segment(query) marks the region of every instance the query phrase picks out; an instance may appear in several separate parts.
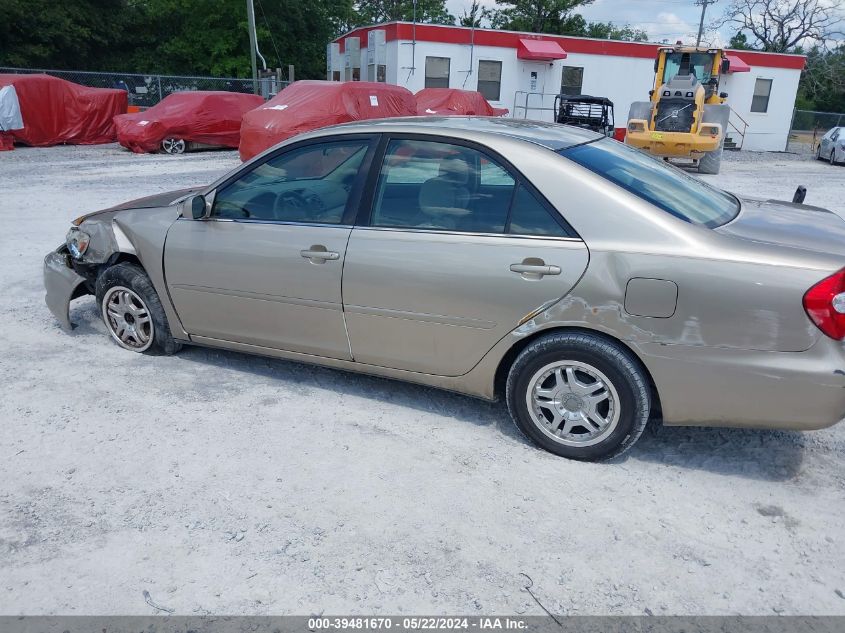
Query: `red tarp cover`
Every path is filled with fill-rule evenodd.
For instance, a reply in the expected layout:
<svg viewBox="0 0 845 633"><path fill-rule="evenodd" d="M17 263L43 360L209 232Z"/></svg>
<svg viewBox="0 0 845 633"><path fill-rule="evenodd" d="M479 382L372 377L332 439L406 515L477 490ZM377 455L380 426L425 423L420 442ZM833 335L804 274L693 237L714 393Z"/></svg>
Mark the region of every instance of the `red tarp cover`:
<svg viewBox="0 0 845 633"><path fill-rule="evenodd" d="M519 41L517 56L520 59L540 61L547 61L566 58L567 54L556 41L521 38Z"/></svg>
<svg viewBox="0 0 845 633"><path fill-rule="evenodd" d="M4 132L17 142L32 146L47 146L59 144L95 144L113 142L115 138L115 130L112 119L116 115L127 111L128 95L125 90L86 87L51 76L39 74L0 74L0 86L13 85L17 94L24 125L23 129Z"/></svg>
<svg viewBox="0 0 845 633"><path fill-rule="evenodd" d="M484 98L480 92L447 88L426 88L416 93L418 115L443 115L447 116L458 115L501 116L510 112L505 108L495 108Z"/></svg>
<svg viewBox="0 0 845 633"><path fill-rule="evenodd" d="M239 152L242 160L247 160L268 148L294 135L335 124L359 120L416 115L416 101L413 94L405 88L383 83L363 82L296 81L264 105L246 114L243 119Z"/></svg>
<svg viewBox="0 0 845 633"><path fill-rule="evenodd" d="M726 56L729 61L729 73L746 72L750 72L751 68L748 64L743 61L739 56L728 54Z"/></svg>
<svg viewBox="0 0 845 633"><path fill-rule="evenodd" d="M241 121L245 113L263 104L265 100L259 95L220 91L190 91L173 93L154 106L144 111L117 116L113 119L117 130L117 139L120 144L136 153L157 151L165 138L174 138L203 144L235 148L239 146Z"/></svg>

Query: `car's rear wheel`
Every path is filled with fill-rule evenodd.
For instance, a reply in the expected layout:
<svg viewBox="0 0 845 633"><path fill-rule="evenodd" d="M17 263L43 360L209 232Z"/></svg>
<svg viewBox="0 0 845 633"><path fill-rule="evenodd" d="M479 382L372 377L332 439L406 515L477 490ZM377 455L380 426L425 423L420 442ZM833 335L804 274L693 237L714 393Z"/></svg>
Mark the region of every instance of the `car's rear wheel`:
<svg viewBox="0 0 845 633"><path fill-rule="evenodd" d="M511 415L519 429L529 438L543 448L555 454L574 459L596 461L620 455L634 444L646 426L650 410L650 390L648 380L638 362L627 350L602 337L584 333L557 333L537 339L521 352L511 367L507 383L507 402Z"/></svg>
<svg viewBox="0 0 845 633"><path fill-rule="evenodd" d="M104 323L109 334L116 343L125 349L141 353L157 353L172 354L181 349L181 343L171 336L167 319L158 296L150 280L140 267L127 263L121 263L107 269L99 276L96 286L96 295Z"/></svg>
<svg viewBox="0 0 845 633"><path fill-rule="evenodd" d="M186 148L186 143L184 139L167 138L162 141L161 146L163 151L169 154L181 154L185 152Z"/></svg>

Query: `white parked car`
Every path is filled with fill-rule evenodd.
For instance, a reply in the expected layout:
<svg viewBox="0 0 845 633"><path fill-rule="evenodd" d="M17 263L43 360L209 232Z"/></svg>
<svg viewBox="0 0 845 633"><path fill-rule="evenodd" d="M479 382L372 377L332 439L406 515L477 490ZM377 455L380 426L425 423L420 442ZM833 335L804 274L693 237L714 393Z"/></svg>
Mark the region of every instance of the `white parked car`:
<svg viewBox="0 0 845 633"><path fill-rule="evenodd" d="M834 165L845 162L845 127L834 127L825 134L820 141L817 149L816 158L829 161L831 165Z"/></svg>

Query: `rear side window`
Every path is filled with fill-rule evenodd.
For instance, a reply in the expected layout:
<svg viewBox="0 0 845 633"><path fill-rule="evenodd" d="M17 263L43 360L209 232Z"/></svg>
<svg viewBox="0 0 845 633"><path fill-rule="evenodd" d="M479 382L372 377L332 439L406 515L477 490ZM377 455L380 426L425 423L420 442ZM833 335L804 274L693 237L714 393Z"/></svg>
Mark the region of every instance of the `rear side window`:
<svg viewBox="0 0 845 633"><path fill-rule="evenodd" d="M615 140L605 139L561 150L560 154L671 214L688 222L712 228L727 223L739 213L739 202L735 197L700 180L676 168Z"/></svg>
<svg viewBox="0 0 845 633"><path fill-rule="evenodd" d="M468 147L432 141L412 140L392 140L386 151L373 204L371 225L378 227L439 230L443 231L569 237L565 223L556 221L547 207L506 168L482 152Z"/></svg>
<svg viewBox="0 0 845 633"><path fill-rule="evenodd" d="M547 209L524 185L520 184L517 189L513 200L508 233L519 235L529 235L559 237L567 237L567 233L553 217Z"/></svg>

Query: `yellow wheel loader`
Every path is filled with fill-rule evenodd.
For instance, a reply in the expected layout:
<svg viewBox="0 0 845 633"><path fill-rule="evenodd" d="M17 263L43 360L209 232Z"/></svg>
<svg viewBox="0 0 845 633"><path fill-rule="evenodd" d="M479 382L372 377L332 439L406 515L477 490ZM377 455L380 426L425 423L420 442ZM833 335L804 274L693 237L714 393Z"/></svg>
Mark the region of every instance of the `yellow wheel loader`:
<svg viewBox="0 0 845 633"><path fill-rule="evenodd" d="M729 62L721 49L703 49L679 46L660 48L655 63L655 79L649 101L635 102L631 105L626 134L626 143L656 156L668 159L691 159L700 173L718 175L730 111L725 102L728 95L719 91L719 78L729 70Z"/></svg>

